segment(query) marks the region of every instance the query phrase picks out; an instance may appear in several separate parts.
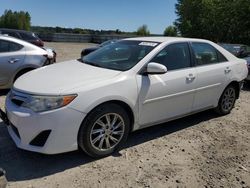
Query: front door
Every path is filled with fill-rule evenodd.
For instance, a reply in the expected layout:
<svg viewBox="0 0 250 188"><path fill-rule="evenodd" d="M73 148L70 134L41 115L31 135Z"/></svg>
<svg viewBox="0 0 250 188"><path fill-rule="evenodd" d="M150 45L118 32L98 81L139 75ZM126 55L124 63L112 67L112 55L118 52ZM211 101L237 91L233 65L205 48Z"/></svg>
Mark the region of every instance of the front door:
<svg viewBox="0 0 250 188"><path fill-rule="evenodd" d="M166 74L152 75L138 75L137 80L139 87L139 123L141 127L153 124L162 122L167 120L173 118L186 114L190 112L193 104L195 90L196 74L195 68L191 67L190 53L189 48L187 43L175 43L167 46L157 55L150 61L162 64L166 66L168 70Z"/></svg>

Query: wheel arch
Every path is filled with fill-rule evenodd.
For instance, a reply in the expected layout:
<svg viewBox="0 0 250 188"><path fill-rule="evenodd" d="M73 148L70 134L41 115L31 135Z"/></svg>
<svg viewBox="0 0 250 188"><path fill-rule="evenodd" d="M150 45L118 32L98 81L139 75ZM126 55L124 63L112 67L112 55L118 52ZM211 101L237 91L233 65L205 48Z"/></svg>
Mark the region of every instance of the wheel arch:
<svg viewBox="0 0 250 188"><path fill-rule="evenodd" d="M227 88L227 87L233 85L231 86L235 87L236 91L236 98L238 99L240 94L241 86L241 82L239 82L235 80L235 81L230 82L224 90Z"/></svg>
<svg viewBox="0 0 250 188"><path fill-rule="evenodd" d="M89 114L94 110L99 107L106 104L114 104L118 105L122 108L127 112L130 119L130 132L133 131L134 127L134 123L135 123L136 116L133 110L132 110L133 108L128 103L121 100L113 99L115 100L109 100L101 102L95 105L95 106L88 110L88 111L85 118L84 118L82 122L84 122L84 121Z"/></svg>
<svg viewBox="0 0 250 188"><path fill-rule="evenodd" d="M14 77L13 78L13 82L21 75L23 74L21 73L25 73L33 70L37 68L35 67L29 66L31 67L24 67L20 69L16 72Z"/></svg>

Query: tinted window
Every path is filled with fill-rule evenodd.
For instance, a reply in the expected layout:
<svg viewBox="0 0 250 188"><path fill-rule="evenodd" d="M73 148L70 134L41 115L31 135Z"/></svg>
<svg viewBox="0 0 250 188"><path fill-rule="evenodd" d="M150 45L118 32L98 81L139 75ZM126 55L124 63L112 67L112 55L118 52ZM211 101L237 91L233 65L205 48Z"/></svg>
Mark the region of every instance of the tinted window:
<svg viewBox="0 0 250 188"><path fill-rule="evenodd" d="M150 61L162 64L166 66L168 70L173 70L185 68L190 67L190 57L189 48L187 43L178 43L174 44L171 44L169 45L164 49L156 56Z"/></svg>
<svg viewBox="0 0 250 188"><path fill-rule="evenodd" d="M219 62L227 62L228 61L225 57L225 56L220 53L220 52L216 50L217 51L218 59Z"/></svg>
<svg viewBox="0 0 250 188"><path fill-rule="evenodd" d="M9 52L9 43L6 41L0 40L0 52Z"/></svg>
<svg viewBox="0 0 250 188"><path fill-rule="evenodd" d="M228 60L217 50L212 46L210 44L204 43L192 43L192 46L194 53L196 64L197 65L201 65L212 64L222 62L224 62Z"/></svg>
<svg viewBox="0 0 250 188"><path fill-rule="evenodd" d="M23 48L23 46L19 44L3 40L0 40L0 53L3 52L12 52L17 51Z"/></svg>

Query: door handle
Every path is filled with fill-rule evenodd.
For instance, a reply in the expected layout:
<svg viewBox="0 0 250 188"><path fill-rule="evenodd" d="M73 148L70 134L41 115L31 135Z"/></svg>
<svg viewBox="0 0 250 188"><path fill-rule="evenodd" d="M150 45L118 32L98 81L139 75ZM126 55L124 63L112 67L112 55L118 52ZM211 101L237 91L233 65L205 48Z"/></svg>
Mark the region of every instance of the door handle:
<svg viewBox="0 0 250 188"><path fill-rule="evenodd" d="M232 70L228 67L226 67L225 71L224 69L225 73L230 73L231 71Z"/></svg>
<svg viewBox="0 0 250 188"><path fill-rule="evenodd" d="M12 59L8 61L10 64L13 64L19 61L19 59Z"/></svg>
<svg viewBox="0 0 250 188"><path fill-rule="evenodd" d="M185 78L189 81L191 81L195 79L195 76L192 74L190 74Z"/></svg>

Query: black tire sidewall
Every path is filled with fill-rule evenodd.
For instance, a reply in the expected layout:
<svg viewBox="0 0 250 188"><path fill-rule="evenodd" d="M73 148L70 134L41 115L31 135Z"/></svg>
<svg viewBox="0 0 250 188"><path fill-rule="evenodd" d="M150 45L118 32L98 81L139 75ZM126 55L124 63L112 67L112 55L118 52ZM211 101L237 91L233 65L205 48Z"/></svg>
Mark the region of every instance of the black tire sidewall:
<svg viewBox="0 0 250 188"><path fill-rule="evenodd" d="M92 157L98 158L107 156L109 155L119 148L120 148L120 146L124 144L124 143L127 139L129 133L130 127L130 121L129 117L127 113L123 108L116 104L105 104L96 108L90 112L82 123L82 124L79 131L78 138L78 143L79 147ZM90 139L91 130L96 120L107 113L116 113L120 115L123 118L125 126L124 134L121 140L118 145L111 149L106 151L99 151L94 148L91 144Z"/></svg>

